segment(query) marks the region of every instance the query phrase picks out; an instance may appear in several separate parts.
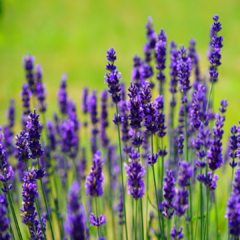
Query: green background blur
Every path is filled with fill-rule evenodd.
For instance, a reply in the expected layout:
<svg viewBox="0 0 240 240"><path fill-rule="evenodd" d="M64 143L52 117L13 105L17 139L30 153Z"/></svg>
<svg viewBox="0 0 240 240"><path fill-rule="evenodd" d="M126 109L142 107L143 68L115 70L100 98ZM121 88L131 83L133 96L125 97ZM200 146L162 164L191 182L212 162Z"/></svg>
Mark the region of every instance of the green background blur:
<svg viewBox="0 0 240 240"><path fill-rule="evenodd" d="M167 35L168 43L173 39L179 44L183 44L187 47L191 36L197 40L197 50L201 57L201 72L207 76L209 64L206 55L208 49L210 28L213 14L219 14L223 29L220 34L224 36L224 46L222 50L222 64L219 69L219 83L214 86L214 106L216 110L222 98L227 98L229 105L227 112L227 118L225 126L225 143L229 132L229 128L240 120L240 13L240 0L222 1L197 0L193 1L181 0L175 1L169 0L159 1L126 0L122 1L104 0L93 1L61 0L36 1L28 0L21 1L13 0L1 0L0 37L0 126L6 122L5 113L10 98L15 98L17 103L17 113L20 117L21 106L20 95L21 85L25 80L22 65L22 56L30 53L36 57L36 63L40 63L43 67L44 81L47 85L49 107L47 114L49 118L53 110L57 109L56 94L62 73L66 72L68 76L68 95L80 105L80 95L83 86L87 85L92 89L104 89L104 78L106 59L106 50L113 46L117 52L117 66L124 80L130 83L133 56L137 53L142 55L142 46L146 42L145 27L148 16L152 16L155 30L158 34L161 28L165 29ZM229 190L228 180L221 178L219 183L220 187L217 194L220 198L219 203L221 207L219 211L221 231L226 231L226 221L223 217Z"/></svg>
<svg viewBox="0 0 240 240"><path fill-rule="evenodd" d="M80 104L80 96L81 88L86 84L91 88L104 89L104 78L106 59L106 50L112 46L116 49L118 58L117 63L118 68L122 73L123 79L130 82L133 56L137 53L142 55L142 47L146 40L145 33L145 26L148 16L152 16L155 30L158 34L161 28L165 29L169 43L173 39L178 43L187 46L190 38L194 37L197 42L197 49L201 57L201 71L207 75L208 63L206 56L209 40L209 31L213 14L219 14L223 29L221 33L224 37L224 46L222 50L222 65L220 69L220 75L219 82L216 86L214 93L216 108L221 98L227 98L229 103L227 119L227 130L233 124L237 124L240 117L239 105L240 81L240 0L222 1L213 1L205 0L189 1L185 0L177 1L167 0L159 1L126 0L122 1L100 0L96 1L58 0L38 1L26 0L22 1L12 0L1 0L2 10L0 21L0 79L1 83L0 104L0 118L1 124L5 122L5 111L10 98L15 98L19 107L17 113L20 114L20 93L21 85L25 81L22 66L22 56L30 53L36 57L36 63L40 63L43 67L44 81L47 85L49 100L48 116L57 106L55 99L61 75L65 71L68 75L68 86L70 97Z"/></svg>

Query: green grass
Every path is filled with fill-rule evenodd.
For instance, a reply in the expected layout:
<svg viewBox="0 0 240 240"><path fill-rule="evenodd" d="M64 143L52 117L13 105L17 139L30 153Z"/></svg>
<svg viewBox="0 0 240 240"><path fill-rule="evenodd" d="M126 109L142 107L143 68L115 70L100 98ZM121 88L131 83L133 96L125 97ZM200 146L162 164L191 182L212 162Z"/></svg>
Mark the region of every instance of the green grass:
<svg viewBox="0 0 240 240"><path fill-rule="evenodd" d="M113 1L109 0L95 1L71 1L67 0L37 1L30 1L4 0L2 4L0 23L0 79L1 83L0 106L0 126L6 122L5 115L7 104L10 98L16 98L18 118L21 111L20 90L22 84L25 80L22 65L22 56L30 53L36 57L36 62L43 65L44 81L47 85L49 106L47 114L48 118L56 108L56 91L58 87L61 74L65 72L68 74L68 86L69 96L80 105L80 94L83 86L87 85L92 89L104 89L104 78L106 59L106 50L112 46L116 49L118 58L116 63L124 80L129 83L131 74L133 56L137 53L142 55L142 47L145 42L145 26L148 15L153 17L155 30L159 32L163 27L167 34L168 42L173 39L178 43L187 46L191 36L197 40L197 49L201 57L201 72L208 77L208 63L206 55L209 41L209 31L213 14L219 14L223 29L221 33L224 37L224 46L222 50L222 65L220 69L219 82L214 88L215 109L217 109L222 98L227 98L229 104L225 126L225 143L231 125L238 124L240 113L238 108L240 87L239 79L240 73L239 69L240 63L240 34L239 30L240 22L240 0L220 1L198 0L194 1L152 0L153 1L131 0ZM224 218L226 202L228 195L228 183L224 178L220 178L218 194L219 198L218 203L221 207L219 211L219 221L222 231L226 231L226 219ZM228 168L228 177L230 173Z"/></svg>

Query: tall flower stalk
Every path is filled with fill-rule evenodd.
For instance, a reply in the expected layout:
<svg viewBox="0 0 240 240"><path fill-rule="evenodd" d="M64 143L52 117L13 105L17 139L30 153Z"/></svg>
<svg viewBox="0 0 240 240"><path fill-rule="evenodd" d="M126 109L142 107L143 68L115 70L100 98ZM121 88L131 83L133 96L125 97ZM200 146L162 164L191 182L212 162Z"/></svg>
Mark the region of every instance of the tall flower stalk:
<svg viewBox="0 0 240 240"><path fill-rule="evenodd" d="M121 74L116 70L116 66L114 65L114 61L118 58L114 55L116 54L115 49L111 48L107 51L107 55L108 63L106 66L106 70L109 72L105 74L105 80L107 83L109 88L109 92L112 98L112 102L115 103L116 107L116 114L117 118L119 116L118 111L118 104L120 101L120 93L121 87L120 89L119 79L121 78ZM123 169L122 148L121 144L120 129L120 123L117 124L118 130L118 135L119 149L121 165L121 178L122 186L123 200L124 210L125 226L125 230L126 240L128 240L127 223L126 213L125 196L124 188Z"/></svg>

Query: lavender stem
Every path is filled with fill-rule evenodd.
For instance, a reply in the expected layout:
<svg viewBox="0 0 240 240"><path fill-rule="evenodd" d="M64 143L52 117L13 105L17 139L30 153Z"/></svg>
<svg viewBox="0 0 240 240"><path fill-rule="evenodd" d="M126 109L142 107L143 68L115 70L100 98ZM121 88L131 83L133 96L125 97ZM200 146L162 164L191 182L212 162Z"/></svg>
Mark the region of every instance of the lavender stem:
<svg viewBox="0 0 240 240"><path fill-rule="evenodd" d="M118 123L118 134L119 150L120 154L121 166L121 176L122 186L123 198L124 212L125 224L125 228L126 240L128 240L127 225L126 211L125 204L125 194L124 187L123 172L123 167L122 152L121 144L120 133L120 127ZM118 107L116 103L116 114L118 117Z"/></svg>

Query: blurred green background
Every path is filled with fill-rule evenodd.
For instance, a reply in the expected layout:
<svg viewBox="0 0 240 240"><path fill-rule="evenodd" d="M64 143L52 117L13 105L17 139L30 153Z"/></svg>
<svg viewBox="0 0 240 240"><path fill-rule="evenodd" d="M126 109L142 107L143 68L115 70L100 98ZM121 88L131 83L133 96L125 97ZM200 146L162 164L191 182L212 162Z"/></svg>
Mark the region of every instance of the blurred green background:
<svg viewBox="0 0 240 240"><path fill-rule="evenodd" d="M135 0L123 0L119 1L105 0L92 1L60 0L37 1L27 0L22 1L12 0L1 0L0 33L0 79L1 83L0 104L0 125L6 123L5 114L10 97L15 98L17 103L17 114L20 115L21 107L20 95L21 85L25 80L22 65L22 56L30 53L36 57L36 63L40 63L43 67L44 81L47 85L49 107L47 114L49 118L53 110L57 109L56 94L62 73L66 72L68 76L68 86L69 96L80 105L80 95L83 86L87 85L92 89L104 89L104 78L106 59L106 50L113 46L117 52L117 66L125 81L130 83L133 56L137 53L142 55L142 47L146 40L145 31L145 26L148 16L152 16L155 30L158 34L161 28L165 29L167 35L168 43L173 39L179 44L183 44L187 47L191 36L197 40L197 49L201 58L201 72L207 76L209 64L205 53L208 49L210 28L213 14L219 14L223 29L220 34L224 36L224 46L222 50L222 65L219 69L219 82L214 89L214 104L216 110L222 98L227 98L229 105L227 112L225 142L231 126L240 120L240 112L238 108L240 103L240 1L198 0L193 1L185 0L178 1L168 0L153 0L149 1ZM228 194L228 183L222 178L219 183L220 187L218 191L221 206L219 214L222 231L226 230L226 221L224 217L226 202Z"/></svg>

